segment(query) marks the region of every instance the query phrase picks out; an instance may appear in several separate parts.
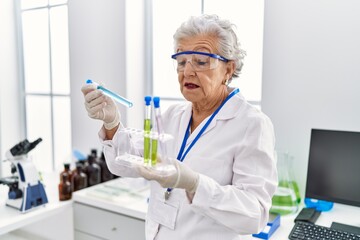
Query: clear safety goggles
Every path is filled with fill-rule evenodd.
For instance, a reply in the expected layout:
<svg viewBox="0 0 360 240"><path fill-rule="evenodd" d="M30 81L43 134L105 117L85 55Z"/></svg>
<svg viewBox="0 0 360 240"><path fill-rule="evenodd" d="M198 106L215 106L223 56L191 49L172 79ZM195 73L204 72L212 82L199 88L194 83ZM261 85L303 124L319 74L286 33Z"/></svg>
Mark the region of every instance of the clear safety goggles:
<svg viewBox="0 0 360 240"><path fill-rule="evenodd" d="M198 72L216 68L218 65L219 61L228 62L229 60L219 55L211 53L204 52L190 51L183 51L185 52L180 52L175 54L170 57L175 60L174 64L177 71L179 72L183 72L185 68L187 63L190 62L194 70Z"/></svg>

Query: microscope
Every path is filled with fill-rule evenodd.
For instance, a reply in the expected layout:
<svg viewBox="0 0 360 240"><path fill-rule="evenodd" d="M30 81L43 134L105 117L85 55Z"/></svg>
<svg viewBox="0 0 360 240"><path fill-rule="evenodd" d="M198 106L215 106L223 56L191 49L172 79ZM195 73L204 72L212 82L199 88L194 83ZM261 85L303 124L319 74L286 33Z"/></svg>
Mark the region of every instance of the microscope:
<svg viewBox="0 0 360 240"><path fill-rule="evenodd" d="M0 178L0 184L4 184L9 187L8 198L6 202L6 205L17 209L24 213L34 208L48 203L48 201L43 184L40 181L39 175L31 159L27 154L38 145L43 140L39 138L33 142L30 142L26 139L17 144L6 153L7 160L11 162L11 170L12 176L3 178Z"/></svg>

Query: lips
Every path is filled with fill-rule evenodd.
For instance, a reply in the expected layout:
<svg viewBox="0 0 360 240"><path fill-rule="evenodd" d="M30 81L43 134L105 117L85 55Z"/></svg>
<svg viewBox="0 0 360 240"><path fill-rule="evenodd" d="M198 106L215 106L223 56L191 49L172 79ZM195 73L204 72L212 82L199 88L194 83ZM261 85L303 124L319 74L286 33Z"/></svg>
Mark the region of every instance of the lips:
<svg viewBox="0 0 360 240"><path fill-rule="evenodd" d="M184 86L189 89L194 89L200 87L198 85L191 83L185 83Z"/></svg>

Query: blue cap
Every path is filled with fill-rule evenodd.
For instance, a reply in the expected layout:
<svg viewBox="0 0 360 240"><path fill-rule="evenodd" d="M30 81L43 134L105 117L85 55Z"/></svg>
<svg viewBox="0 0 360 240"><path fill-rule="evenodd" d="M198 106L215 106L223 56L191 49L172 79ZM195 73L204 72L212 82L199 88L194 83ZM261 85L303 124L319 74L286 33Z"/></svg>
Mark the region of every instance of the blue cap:
<svg viewBox="0 0 360 240"><path fill-rule="evenodd" d="M306 198L305 197L304 202L306 206L306 207L310 208L314 208L318 211L322 212L324 211L328 211L332 209L334 203L332 202L327 201L323 200L319 200L310 198Z"/></svg>
<svg viewBox="0 0 360 240"><path fill-rule="evenodd" d="M145 100L146 106L149 106L151 102L151 96L145 96Z"/></svg>
<svg viewBox="0 0 360 240"><path fill-rule="evenodd" d="M159 108L160 106L160 98L159 97L155 97L153 98L154 106L155 108Z"/></svg>
<svg viewBox="0 0 360 240"><path fill-rule="evenodd" d="M78 161L80 160L84 160L88 158L83 154L83 153L78 150L73 150L73 155Z"/></svg>
<svg viewBox="0 0 360 240"><path fill-rule="evenodd" d="M94 82L90 79L89 78L86 82L86 84L92 84Z"/></svg>

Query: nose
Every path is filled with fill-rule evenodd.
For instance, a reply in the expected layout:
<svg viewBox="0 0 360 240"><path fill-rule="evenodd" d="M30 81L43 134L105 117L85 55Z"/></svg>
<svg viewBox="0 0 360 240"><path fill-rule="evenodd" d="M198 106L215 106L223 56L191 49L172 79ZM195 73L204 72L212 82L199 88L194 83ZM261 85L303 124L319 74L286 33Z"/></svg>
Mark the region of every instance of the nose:
<svg viewBox="0 0 360 240"><path fill-rule="evenodd" d="M187 76L191 76L195 75L195 70L192 64L191 60L188 60L185 65L184 70L184 75Z"/></svg>

